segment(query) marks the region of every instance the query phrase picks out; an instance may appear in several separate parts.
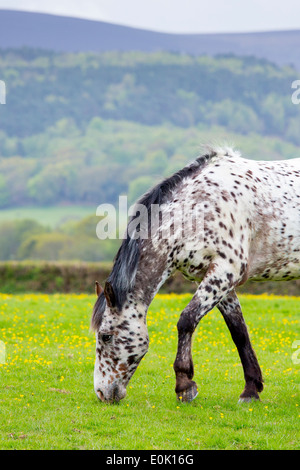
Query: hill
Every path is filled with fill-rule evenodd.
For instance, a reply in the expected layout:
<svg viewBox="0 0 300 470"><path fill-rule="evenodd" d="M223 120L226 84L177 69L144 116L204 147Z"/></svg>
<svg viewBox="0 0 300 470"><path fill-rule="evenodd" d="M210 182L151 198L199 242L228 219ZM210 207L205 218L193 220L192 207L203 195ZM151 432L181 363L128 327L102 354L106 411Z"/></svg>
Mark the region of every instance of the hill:
<svg viewBox="0 0 300 470"><path fill-rule="evenodd" d="M132 201L160 178L183 166L199 152L199 144L211 142L242 144L241 150L254 158L268 159L291 158L299 155L299 118L300 106L293 105L291 84L295 77L294 69L282 68L261 59L228 56L215 58L166 53L119 52L93 53L58 53L27 48L2 50L0 58L0 78L5 81L7 88L6 104L0 106L0 209L24 205L56 205L62 203L97 205L103 202L117 203L119 194L129 194Z"/></svg>
<svg viewBox="0 0 300 470"><path fill-rule="evenodd" d="M300 71L300 58L299 54L300 36L300 30L246 33L210 34L174 34L154 32L97 21L36 13L6 10L0 10L0 48L17 48L21 47L40 48L61 52L100 52L117 50L118 51L142 51L146 52L161 51L169 51L195 55L204 54L210 55L223 54L250 55L269 60L279 65L291 64Z"/></svg>
<svg viewBox="0 0 300 470"><path fill-rule="evenodd" d="M164 52L97 52L65 53L27 48L17 49L1 49L0 54L0 79L4 81L7 89L6 104L0 106L0 210L5 210L0 225L0 260L28 259L101 261L112 259L117 250L119 240L101 240L101 251L94 231L100 217L93 216L78 221L78 215L91 213L95 214L96 207L103 203L112 203L118 212L119 195L127 194L129 205L159 180L182 167L199 154L201 143L227 143L240 149L244 157L267 160L300 157L299 113L300 106L293 105L291 84L295 78L295 70L289 67L280 67L265 60L252 57L220 56L216 58Z"/></svg>
<svg viewBox="0 0 300 470"><path fill-rule="evenodd" d="M220 56L215 58L162 52L150 53L141 52L71 53L60 53L24 48L0 50L0 79L6 83L6 105L0 107L0 129L11 137L27 137L44 131L61 119L71 118L80 129L84 130L91 119L99 116L104 119L124 120L149 125L163 125L167 122L185 128L202 123L210 125L218 124L238 133L257 132L266 135L277 135L286 138L296 144L300 144L298 128L299 108L292 103L292 83L297 77L293 68L280 67L265 60L252 57ZM25 150L20 145L16 152L24 155ZM1 154L6 154L2 148Z"/></svg>

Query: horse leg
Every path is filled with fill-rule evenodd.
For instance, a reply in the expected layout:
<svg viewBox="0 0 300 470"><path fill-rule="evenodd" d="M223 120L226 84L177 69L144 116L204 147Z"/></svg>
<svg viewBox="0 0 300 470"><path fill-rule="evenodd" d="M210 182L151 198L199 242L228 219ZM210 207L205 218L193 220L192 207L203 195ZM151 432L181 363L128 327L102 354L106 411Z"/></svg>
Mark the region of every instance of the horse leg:
<svg viewBox="0 0 300 470"><path fill-rule="evenodd" d="M240 357L244 372L245 382L246 382L244 391L240 396L240 402L247 402L253 399L259 399L258 393L263 390L263 379L256 355L252 347L246 325L243 316L239 301L234 290L232 290L218 305L217 307L222 314L231 334L233 340L237 348Z"/></svg>
<svg viewBox="0 0 300 470"><path fill-rule="evenodd" d="M178 345L176 358L173 366L176 376L176 384L175 391L179 400L184 401L192 401L197 395L197 384L192 380L194 372L191 349L192 337L194 331L200 320L222 300L233 288L238 279L234 274L224 269L224 263L219 265L215 262L211 266L190 302L181 313L180 318L177 324L178 336Z"/></svg>

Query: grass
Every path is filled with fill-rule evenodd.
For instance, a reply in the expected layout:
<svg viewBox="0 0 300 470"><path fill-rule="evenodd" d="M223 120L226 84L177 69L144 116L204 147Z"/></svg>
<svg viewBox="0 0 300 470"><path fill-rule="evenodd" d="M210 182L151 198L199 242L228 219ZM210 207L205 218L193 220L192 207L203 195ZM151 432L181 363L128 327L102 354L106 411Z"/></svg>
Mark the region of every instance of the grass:
<svg viewBox="0 0 300 470"><path fill-rule="evenodd" d="M6 362L0 365L0 449L148 449L153 450L238 449L299 449L300 402L299 397L299 365L292 342L300 339L300 330L298 318L300 298L265 296L240 296L250 334L265 378L265 389L261 395L261 401L238 405L238 398L244 386L243 374L238 355L221 315L215 310L207 315L200 323L194 337L193 348L195 375L199 390L199 396L190 404L176 402L174 390L175 383L172 365L175 357L177 340L176 324L181 311L190 299L190 295L158 295L151 304L148 315L148 326L150 337L149 351L141 363L128 386L127 395L118 405L109 405L98 402L93 390L94 336L89 330L90 314L95 297L87 295L57 295L33 294L11 295L1 294L0 299L0 340L5 344Z"/></svg>
<svg viewBox="0 0 300 470"><path fill-rule="evenodd" d="M0 223L8 220L25 219L30 219L39 222L40 224L54 228L62 223L72 220L78 220L96 213L96 207L76 205L62 205L58 206L49 206L41 207L33 206L15 207L7 209L0 209Z"/></svg>

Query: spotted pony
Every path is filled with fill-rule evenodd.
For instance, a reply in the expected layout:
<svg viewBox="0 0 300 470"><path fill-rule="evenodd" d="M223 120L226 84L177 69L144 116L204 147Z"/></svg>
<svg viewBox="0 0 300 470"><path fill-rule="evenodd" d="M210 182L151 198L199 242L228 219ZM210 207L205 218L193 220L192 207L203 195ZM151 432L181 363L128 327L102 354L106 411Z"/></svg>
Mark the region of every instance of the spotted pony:
<svg viewBox="0 0 300 470"><path fill-rule="evenodd" d="M263 379L256 355L252 347L235 288L247 281L287 280L300 278L300 159L267 162L243 159L239 153L230 149L211 149L191 163L147 192L138 202L138 206L146 209L146 221L138 223L138 211L128 222L127 233L116 256L112 270L103 289L96 283L98 297L94 307L91 324L96 334L96 357L94 373L94 389L99 399L106 402L118 401L125 397L127 384L148 349L149 341L146 323L147 310L153 298L168 277L178 270L187 278L197 283L197 290L189 303L182 312L177 325L178 333L178 347L174 367L176 378L175 392L181 401L192 401L197 394L197 386L193 379L194 372L191 349L192 336L200 320L215 307L219 309L228 327L239 354L244 371L245 387L240 397L240 402L259 398L259 394L263 389ZM158 209L160 216L159 222L152 225L150 214L152 208ZM151 231L148 237L137 237L143 223ZM167 226L169 230L169 236L162 236ZM197 226L197 216L201 223Z"/></svg>

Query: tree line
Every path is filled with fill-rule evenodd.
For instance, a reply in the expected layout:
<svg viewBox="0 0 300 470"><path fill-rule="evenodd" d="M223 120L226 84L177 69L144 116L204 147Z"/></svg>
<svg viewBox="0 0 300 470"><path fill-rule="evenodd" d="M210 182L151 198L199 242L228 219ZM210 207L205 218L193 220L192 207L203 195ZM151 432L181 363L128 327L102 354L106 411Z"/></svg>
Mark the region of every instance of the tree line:
<svg viewBox="0 0 300 470"><path fill-rule="evenodd" d="M0 208L26 204L48 205L67 201L73 203L90 203L115 202L119 194L127 193L132 200L160 177L183 166L187 160L196 156L199 143L218 139L223 135L233 140L247 142L246 148L255 148L260 136L265 137L260 146L261 154L258 158L288 158L296 156L300 144L299 121L299 107L291 102L291 84L295 78L295 70L289 67L281 68L265 60L250 57L220 56L214 58L205 56L197 57L159 52L149 54L136 52L95 54L91 53L64 54L25 48L0 50L0 79L5 82L7 93L6 104L0 106Z"/></svg>
<svg viewBox="0 0 300 470"><path fill-rule="evenodd" d="M200 145L204 143L235 143L246 157L265 160L300 157L299 147L278 137L268 137L253 133L246 135L229 132L225 127L200 125L187 128L178 127L168 123L163 126L148 126L127 121L106 120L95 116L82 131L71 118L65 118L57 122L42 133L22 138L9 138L0 130L0 208L6 208L25 205L36 205L40 206L55 205L62 203L98 205L104 203L117 203L119 195L127 194L131 203L162 178L178 170L201 153ZM23 151L22 156L17 151L21 144Z"/></svg>
<svg viewBox="0 0 300 470"><path fill-rule="evenodd" d="M264 135L280 135L296 144L300 143L297 127L300 111L291 104L291 84L297 77L296 71L290 67L279 67L265 60L252 57L218 56L213 58L205 56L195 57L187 55L164 53L142 53L136 52L118 53L112 52L100 54L92 53L62 54L52 52L26 49L11 50L0 50L0 79L5 82L7 90L7 105L0 108L0 127L10 137L23 137L43 132L62 118L72 118L77 127L83 130L93 117L98 116L104 119L125 120L151 125L162 125L167 122L182 127L190 127L200 123L224 125L230 130L239 133L259 132ZM27 152L20 143L18 150L20 154Z"/></svg>
<svg viewBox="0 0 300 470"><path fill-rule="evenodd" d="M71 221L64 223L57 227L53 228L30 219L14 220L1 222L0 227L0 261L7 260L13 261L32 260L39 260L41 259L49 261L61 260L68 261L72 260L96 262L105 261L112 261L120 244L120 240L99 240L96 235L96 226L100 219L95 216L89 216L77 221Z"/></svg>
<svg viewBox="0 0 300 470"><path fill-rule="evenodd" d="M202 143L235 144L245 157L266 160L300 157L299 107L291 102L292 84L298 74L290 67L279 67L267 61L250 57L221 56L213 57L165 53L113 52L100 54L90 53L64 54L25 48L17 50L0 50L0 78L6 86L6 103L0 106L0 209L26 205L41 206L67 204L84 204L97 206L103 203L117 204L120 195L127 194L130 204L158 181L182 167L200 154ZM31 220L19 220L0 223L0 259L76 259L90 261L112 260L119 241L109 240L100 243L95 234L97 219L90 218L51 229Z"/></svg>

